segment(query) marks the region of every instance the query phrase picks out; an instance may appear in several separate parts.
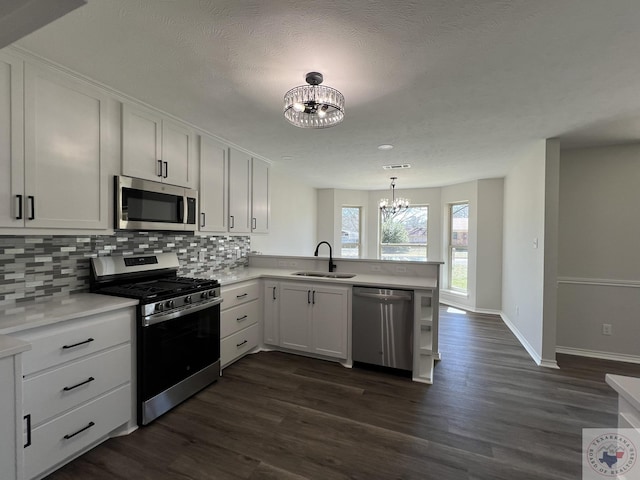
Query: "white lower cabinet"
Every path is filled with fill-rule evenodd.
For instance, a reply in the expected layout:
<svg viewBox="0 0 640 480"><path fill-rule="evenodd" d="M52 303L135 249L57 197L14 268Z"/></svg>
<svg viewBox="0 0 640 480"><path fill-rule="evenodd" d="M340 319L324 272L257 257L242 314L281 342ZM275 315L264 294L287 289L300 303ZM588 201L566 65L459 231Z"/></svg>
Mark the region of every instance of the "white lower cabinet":
<svg viewBox="0 0 640 480"><path fill-rule="evenodd" d="M280 282L280 300L279 345L284 348L312 353L330 357L346 359L347 355L348 321L349 317L349 288L301 282Z"/></svg>
<svg viewBox="0 0 640 480"><path fill-rule="evenodd" d="M221 342L220 346L221 362L221 368L224 368L259 346L260 289L259 281L250 281L222 288L221 293L223 300L221 307Z"/></svg>
<svg viewBox="0 0 640 480"><path fill-rule="evenodd" d="M263 343L269 345L279 345L279 329L280 283L275 281L264 281L263 286Z"/></svg>
<svg viewBox="0 0 640 480"><path fill-rule="evenodd" d="M40 478L107 438L112 431L132 421L132 336L136 312L130 307L114 311L91 315L19 332L11 335L31 343L32 349L23 354L23 411L25 420L24 472L27 479Z"/></svg>

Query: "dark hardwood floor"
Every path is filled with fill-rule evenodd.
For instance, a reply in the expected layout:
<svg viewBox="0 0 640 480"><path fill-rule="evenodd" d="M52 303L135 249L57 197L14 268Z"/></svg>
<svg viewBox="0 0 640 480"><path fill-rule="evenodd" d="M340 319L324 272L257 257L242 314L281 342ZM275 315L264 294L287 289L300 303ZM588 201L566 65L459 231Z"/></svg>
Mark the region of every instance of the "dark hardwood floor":
<svg viewBox="0 0 640 480"><path fill-rule="evenodd" d="M530 480L579 479L581 475L581 429L587 427L616 427L617 396L604 381L605 372L640 376L640 366L558 354L559 370L537 367L498 316L452 313L442 306L440 338L442 360L436 364L434 385L417 384L407 379L362 369L347 369L337 364L273 351L248 356L226 369L221 380L154 422L125 437L111 439L49 476L49 480L82 479L267 479L289 480L373 479Z"/></svg>

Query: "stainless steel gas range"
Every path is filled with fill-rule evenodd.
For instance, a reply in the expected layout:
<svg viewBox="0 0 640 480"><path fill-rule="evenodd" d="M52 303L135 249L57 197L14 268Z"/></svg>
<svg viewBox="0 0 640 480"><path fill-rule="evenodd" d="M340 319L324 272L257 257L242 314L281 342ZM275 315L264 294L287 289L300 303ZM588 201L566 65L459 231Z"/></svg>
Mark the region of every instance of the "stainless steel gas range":
<svg viewBox="0 0 640 480"><path fill-rule="evenodd" d="M177 276L179 264L177 255L172 252L151 255L99 257L91 259L91 290L96 293L140 299L137 316L137 378L138 424L145 425L218 379L220 374L220 286L218 281Z"/></svg>

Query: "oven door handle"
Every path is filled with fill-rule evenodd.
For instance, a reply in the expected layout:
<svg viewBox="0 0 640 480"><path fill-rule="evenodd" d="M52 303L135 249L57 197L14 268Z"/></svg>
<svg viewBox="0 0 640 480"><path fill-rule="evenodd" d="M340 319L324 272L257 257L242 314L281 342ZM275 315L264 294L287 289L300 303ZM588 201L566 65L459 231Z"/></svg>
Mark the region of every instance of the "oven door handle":
<svg viewBox="0 0 640 480"><path fill-rule="evenodd" d="M142 326L145 327L177 318L193 313L218 305L224 301L220 296L209 301L195 305L176 311L170 312L163 314L156 314L143 317Z"/></svg>

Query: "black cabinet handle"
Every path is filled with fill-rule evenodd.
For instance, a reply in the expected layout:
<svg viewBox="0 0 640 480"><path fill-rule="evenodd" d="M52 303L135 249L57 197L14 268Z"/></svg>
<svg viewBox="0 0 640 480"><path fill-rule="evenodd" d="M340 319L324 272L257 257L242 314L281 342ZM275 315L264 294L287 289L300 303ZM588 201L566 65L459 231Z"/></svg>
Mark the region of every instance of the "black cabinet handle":
<svg viewBox="0 0 640 480"><path fill-rule="evenodd" d="M28 414L23 417L26 422L26 428L27 440L23 447L24 448L30 447L32 442L31 439L31 414Z"/></svg>
<svg viewBox="0 0 640 480"><path fill-rule="evenodd" d="M92 421L88 423L88 425L84 427L72 434L67 434L62 437L66 440L70 439L75 436L90 428L96 424Z"/></svg>
<svg viewBox="0 0 640 480"><path fill-rule="evenodd" d="M72 390L81 386L89 383L95 380L95 378L93 377L89 377L88 379L82 382L77 384L70 387L67 386L63 388L63 391L68 391Z"/></svg>
<svg viewBox="0 0 640 480"><path fill-rule="evenodd" d="M94 340L93 338L88 338L87 340L70 345L65 345L61 348L64 349L68 349L72 348L85 344L95 341Z"/></svg>
<svg viewBox="0 0 640 480"><path fill-rule="evenodd" d="M273 288L273 300L276 300L276 288L275 286L271 288Z"/></svg>
<svg viewBox="0 0 640 480"><path fill-rule="evenodd" d="M28 201L29 199L30 205L30 215L28 219L30 220L34 220L35 218L35 201L34 196L27 196Z"/></svg>
<svg viewBox="0 0 640 480"><path fill-rule="evenodd" d="M234 216L232 214L230 217L230 224L229 228L234 228L235 226Z"/></svg>
<svg viewBox="0 0 640 480"><path fill-rule="evenodd" d="M254 216L252 219L252 228L253 230L257 229L257 220Z"/></svg>
<svg viewBox="0 0 640 480"><path fill-rule="evenodd" d="M311 302L310 299L310 295L311 291L309 289L307 293L308 295L308 304L312 303Z"/></svg>
<svg viewBox="0 0 640 480"><path fill-rule="evenodd" d="M247 343L248 341L249 340L244 340L244 341L238 344L237 345L238 348Z"/></svg>
<svg viewBox="0 0 640 480"><path fill-rule="evenodd" d="M241 317L238 317L236 320L239 322L243 321L248 318L248 315L245 315Z"/></svg>
<svg viewBox="0 0 640 480"><path fill-rule="evenodd" d="M201 223L201 227L205 227L206 223L206 217L204 212L201 212L201 219L202 219Z"/></svg>
<svg viewBox="0 0 640 480"><path fill-rule="evenodd" d="M23 218L23 211L22 213L23 207L23 197L20 193L19 195L16 195L17 202L16 213L15 219L19 220Z"/></svg>
<svg viewBox="0 0 640 480"><path fill-rule="evenodd" d="M245 297L249 294L247 293L243 293L245 294L237 295L236 298L239 299Z"/></svg>
<svg viewBox="0 0 640 480"><path fill-rule="evenodd" d="M163 178L167 178L168 176L168 162L166 161L162 162L164 163L165 171Z"/></svg>
<svg viewBox="0 0 640 480"><path fill-rule="evenodd" d="M158 177L162 177L163 172L162 171L163 169L162 160L157 160L158 166L158 171L157 175Z"/></svg>

